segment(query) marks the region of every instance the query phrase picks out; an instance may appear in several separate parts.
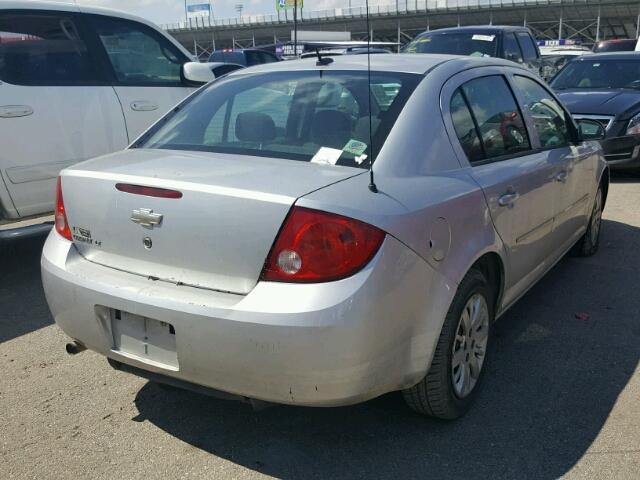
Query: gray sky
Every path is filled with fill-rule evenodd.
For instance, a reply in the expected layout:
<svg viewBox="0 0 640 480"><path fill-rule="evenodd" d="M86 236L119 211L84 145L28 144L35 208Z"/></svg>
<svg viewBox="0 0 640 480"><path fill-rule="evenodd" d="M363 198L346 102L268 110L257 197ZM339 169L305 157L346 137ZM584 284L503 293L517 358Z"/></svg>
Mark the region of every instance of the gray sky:
<svg viewBox="0 0 640 480"><path fill-rule="evenodd" d="M157 23L174 23L184 18L184 0L77 0L78 3L117 9L141 16ZM235 5L241 2L244 6L243 15L262 14L270 14L275 13L275 6L276 0L212 0L213 13L215 17L225 18L237 16ZM349 0L306 0L306 9L320 10L325 8L348 7ZM381 3L391 3L395 0L370 0L370 5ZM351 0L354 6L364 4L365 0ZM207 0L188 0L188 3L207 3ZM68 2L73 0L59 0Z"/></svg>

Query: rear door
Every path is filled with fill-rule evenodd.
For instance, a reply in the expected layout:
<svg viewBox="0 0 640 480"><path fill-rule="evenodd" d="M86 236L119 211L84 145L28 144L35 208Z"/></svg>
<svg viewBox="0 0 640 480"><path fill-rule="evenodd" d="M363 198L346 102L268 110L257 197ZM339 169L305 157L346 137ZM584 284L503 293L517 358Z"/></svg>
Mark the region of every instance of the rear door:
<svg viewBox="0 0 640 480"><path fill-rule="evenodd" d="M127 139L122 113L118 99L92 55L78 13L65 11L0 10L0 175L11 197L11 205L3 205L11 218L46 213L53 210L56 177L61 169L83 160L126 147Z"/></svg>
<svg viewBox="0 0 640 480"><path fill-rule="evenodd" d="M470 163L470 174L483 189L493 222L506 247L508 258L505 302L509 302L528 286L532 279L547 266L552 248L550 242L552 231L554 204L554 189L550 179L554 169L546 154L536 151L525 126L521 111L505 77L498 68L477 70L460 74L449 81L443 90L443 106L450 110L443 115L453 131L454 147L461 157Z"/></svg>
<svg viewBox="0 0 640 480"><path fill-rule="evenodd" d="M124 112L129 140L133 141L145 130L195 89L184 85L181 75L182 65L189 61L185 54L159 32L149 26L127 19L98 15L86 15L88 25L95 34L98 47L102 50L101 55L112 76L114 88Z"/></svg>

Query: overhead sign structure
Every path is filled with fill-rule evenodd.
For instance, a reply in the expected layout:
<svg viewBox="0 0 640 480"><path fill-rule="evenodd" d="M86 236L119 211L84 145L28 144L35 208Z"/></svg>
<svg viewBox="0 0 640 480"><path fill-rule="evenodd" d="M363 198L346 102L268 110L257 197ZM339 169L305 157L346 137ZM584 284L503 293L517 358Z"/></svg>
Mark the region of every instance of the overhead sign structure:
<svg viewBox="0 0 640 480"><path fill-rule="evenodd" d="M211 8L210 3L200 3L198 4L186 5L187 15L188 18L207 17L211 16Z"/></svg>
<svg viewBox="0 0 640 480"><path fill-rule="evenodd" d="M295 6L295 0L276 0L276 9L280 11L289 9L293 9ZM303 8L303 6L304 0L297 0L297 8Z"/></svg>

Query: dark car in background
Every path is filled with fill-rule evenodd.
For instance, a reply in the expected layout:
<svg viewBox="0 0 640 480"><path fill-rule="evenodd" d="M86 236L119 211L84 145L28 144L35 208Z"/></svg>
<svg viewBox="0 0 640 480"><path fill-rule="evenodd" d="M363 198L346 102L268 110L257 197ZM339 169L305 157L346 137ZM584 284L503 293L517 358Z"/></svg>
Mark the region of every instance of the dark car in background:
<svg viewBox="0 0 640 480"><path fill-rule="evenodd" d="M265 50L257 49L223 49L214 51L209 58L208 62L220 62L241 65L247 67L268 63L272 63L280 61L278 57L273 53Z"/></svg>
<svg viewBox="0 0 640 480"><path fill-rule="evenodd" d="M636 47L637 39L612 39L610 40L606 40L600 41L595 44L593 48L593 53L605 53L625 51L634 51Z"/></svg>
<svg viewBox="0 0 640 480"><path fill-rule="evenodd" d="M640 175L640 52L618 52L605 54L595 54L578 58L568 63L551 82L552 87L576 120L589 119L598 121L605 128L605 137L602 141L605 158L612 168L629 170Z"/></svg>
<svg viewBox="0 0 640 480"><path fill-rule="evenodd" d="M467 26L446 28L425 32L419 35L404 48L404 53L431 53L504 58L524 65L538 75L542 75L542 62L539 49L530 30L526 27L508 26Z"/></svg>

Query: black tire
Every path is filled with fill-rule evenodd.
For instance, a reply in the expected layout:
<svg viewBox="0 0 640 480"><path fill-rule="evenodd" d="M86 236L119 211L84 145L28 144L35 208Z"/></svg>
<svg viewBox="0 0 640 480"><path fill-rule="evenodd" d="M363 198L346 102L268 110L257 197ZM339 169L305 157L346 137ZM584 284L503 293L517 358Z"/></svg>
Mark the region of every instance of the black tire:
<svg viewBox="0 0 640 480"><path fill-rule="evenodd" d="M598 250L600 241L601 223L601 219L604 202L602 187L600 186L597 191L587 229L584 234L571 250L572 256L586 257L594 255Z"/></svg>
<svg viewBox="0 0 640 480"><path fill-rule="evenodd" d="M450 420L458 418L468 410L476 397L486 368L480 368L480 372L472 391L462 398L457 395L454 389L452 371L453 349L460 320L464 310L470 300L477 294L483 296L488 310L487 340L482 367L486 364L486 357L491 344L491 328L494 318L493 304L494 294L484 275L480 271L472 269L465 277L460 284L445 319L430 368L424 378L416 385L403 391L403 397L410 408L419 413L442 419Z"/></svg>

